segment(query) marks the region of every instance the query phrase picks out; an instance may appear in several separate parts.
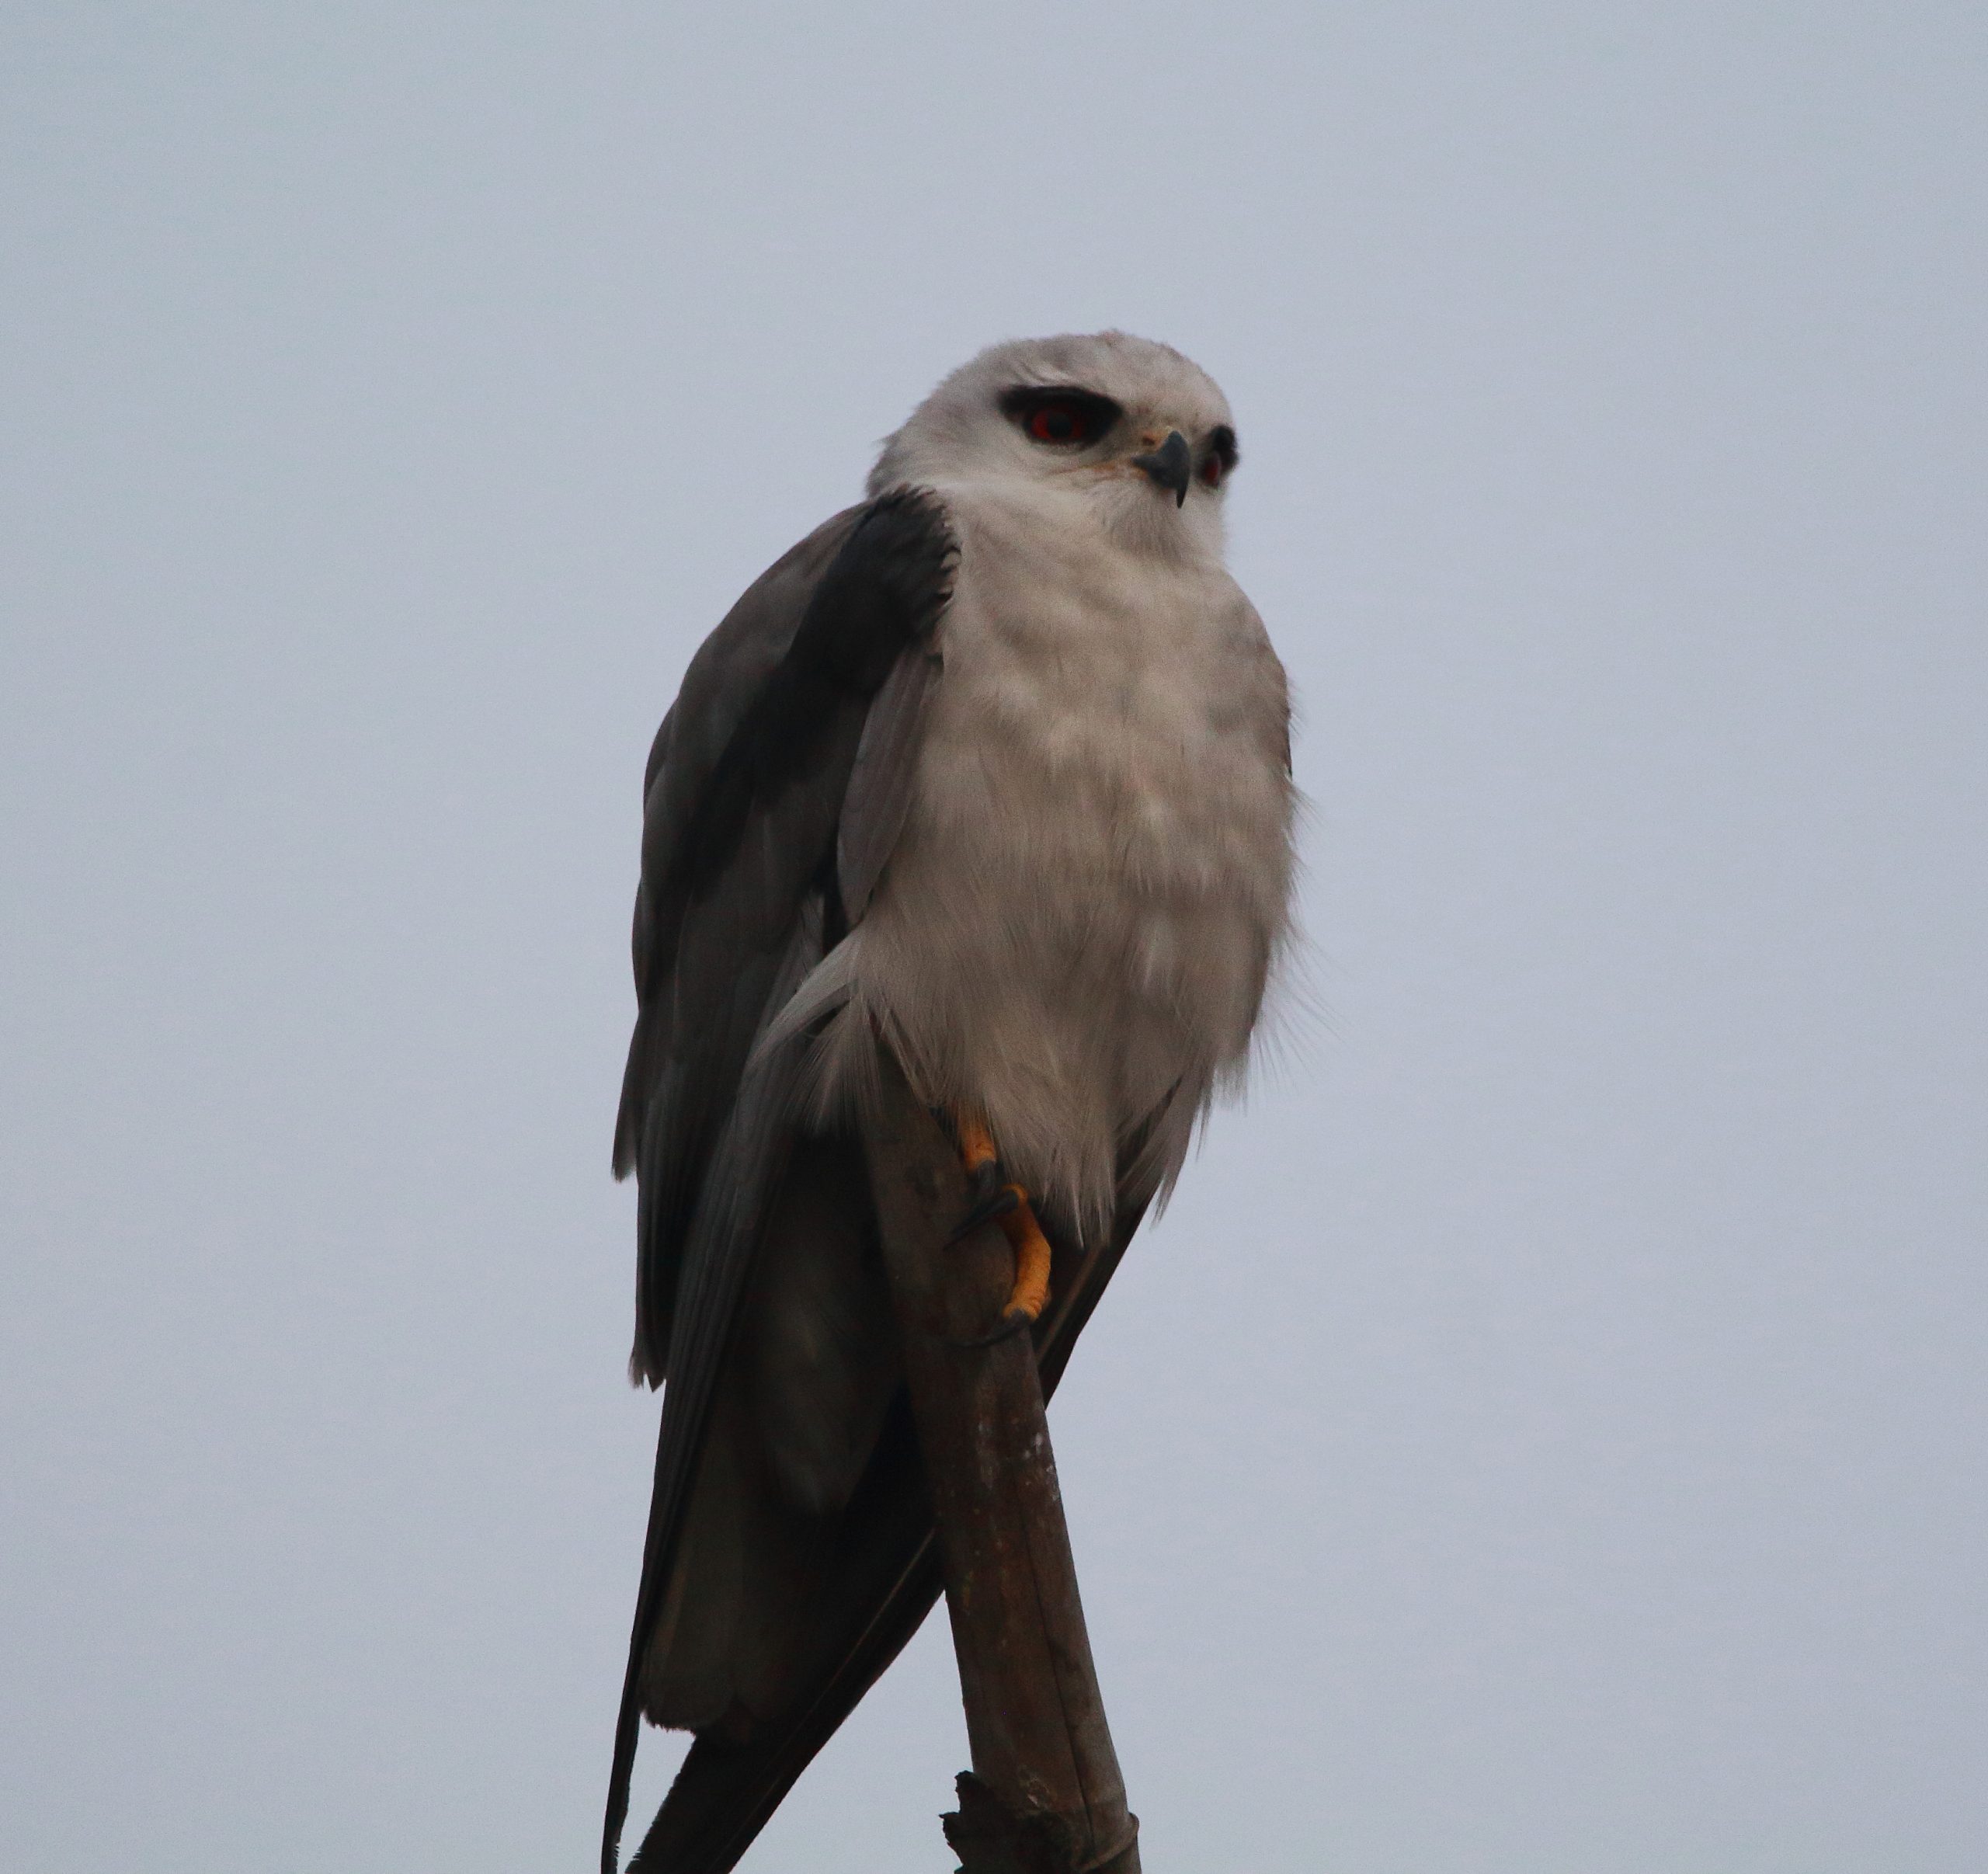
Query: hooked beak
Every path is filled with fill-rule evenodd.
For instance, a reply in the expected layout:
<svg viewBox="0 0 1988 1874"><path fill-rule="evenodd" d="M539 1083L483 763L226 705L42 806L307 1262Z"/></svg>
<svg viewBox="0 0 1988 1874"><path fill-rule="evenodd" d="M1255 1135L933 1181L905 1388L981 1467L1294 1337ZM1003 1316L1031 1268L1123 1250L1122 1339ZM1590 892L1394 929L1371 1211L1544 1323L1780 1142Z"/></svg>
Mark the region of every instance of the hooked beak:
<svg viewBox="0 0 1988 1874"><path fill-rule="evenodd" d="M1131 465L1144 472L1156 486L1173 492L1176 506L1183 506L1191 476L1191 453L1187 442L1180 432L1175 429L1157 450L1131 457Z"/></svg>

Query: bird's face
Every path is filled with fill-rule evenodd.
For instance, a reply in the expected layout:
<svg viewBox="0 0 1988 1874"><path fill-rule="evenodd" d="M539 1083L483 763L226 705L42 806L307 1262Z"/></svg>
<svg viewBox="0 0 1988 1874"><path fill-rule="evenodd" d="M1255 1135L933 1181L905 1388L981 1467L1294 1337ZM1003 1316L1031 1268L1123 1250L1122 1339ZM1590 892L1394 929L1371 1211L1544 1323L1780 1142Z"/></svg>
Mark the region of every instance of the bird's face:
<svg viewBox="0 0 1988 1874"><path fill-rule="evenodd" d="M1222 392L1197 367L1170 348L1117 332L1012 343L990 349L945 381L887 443L869 484L872 494L902 483L1003 485L1081 513L1135 549L1173 558L1222 555L1223 495L1238 459L1236 433Z"/></svg>

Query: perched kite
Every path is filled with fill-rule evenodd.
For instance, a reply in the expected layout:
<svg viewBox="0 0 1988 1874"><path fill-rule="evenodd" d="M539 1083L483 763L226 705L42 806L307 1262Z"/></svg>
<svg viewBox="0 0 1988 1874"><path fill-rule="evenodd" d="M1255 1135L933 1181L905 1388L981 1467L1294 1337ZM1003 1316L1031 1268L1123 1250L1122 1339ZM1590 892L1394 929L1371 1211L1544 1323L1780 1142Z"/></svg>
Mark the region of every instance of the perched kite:
<svg viewBox="0 0 1988 1874"><path fill-rule="evenodd" d="M1014 1295L989 1333L1030 1332L1048 1391L1147 1207L1174 1179L1215 1092L1239 1073L1288 920L1293 808L1285 676L1255 610L1223 567L1223 502L1238 449L1225 399L1204 372L1171 348L1110 332L993 347L944 381L884 447L863 503L826 522L754 583L695 655L649 756L632 949L639 1004L614 1142L615 1172L639 1177L635 1380L667 1387L603 1844L603 1869L614 1869L641 1717L697 1737L631 1872L719 1874L732 1868L795 1778L912 1636L940 1591L930 1513L907 1409L858 1125L882 1038L956 1139L978 1195L968 1223L998 1215L1017 1255Z"/></svg>

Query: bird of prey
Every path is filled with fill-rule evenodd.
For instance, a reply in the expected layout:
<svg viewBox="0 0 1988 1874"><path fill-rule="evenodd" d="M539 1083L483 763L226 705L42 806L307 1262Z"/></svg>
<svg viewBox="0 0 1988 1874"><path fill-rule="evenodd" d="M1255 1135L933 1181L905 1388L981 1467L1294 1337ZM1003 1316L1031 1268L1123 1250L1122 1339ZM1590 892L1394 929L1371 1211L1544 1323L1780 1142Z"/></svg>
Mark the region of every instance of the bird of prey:
<svg viewBox="0 0 1988 1874"><path fill-rule="evenodd" d="M719 1874L732 1868L797 1776L919 1626L940 1588L930 1511L903 1390L859 1126L882 1041L956 1141L978 1196L967 1223L998 1215L1016 1253L1014 1295L990 1332L1029 1332L1047 1392L1148 1206L1170 1187L1215 1093L1239 1074L1288 919L1293 810L1286 679L1256 611L1224 567L1224 506L1239 454L1229 409L1215 382L1171 347L1114 332L996 346L944 380L883 447L863 502L828 520L753 583L695 655L649 756L632 947L638 1003L614 1142L614 1170L639 1178L634 1380L666 1387L649 1522L617 1737L601 1862L613 1874L640 1719L696 1737L631 1872Z"/></svg>

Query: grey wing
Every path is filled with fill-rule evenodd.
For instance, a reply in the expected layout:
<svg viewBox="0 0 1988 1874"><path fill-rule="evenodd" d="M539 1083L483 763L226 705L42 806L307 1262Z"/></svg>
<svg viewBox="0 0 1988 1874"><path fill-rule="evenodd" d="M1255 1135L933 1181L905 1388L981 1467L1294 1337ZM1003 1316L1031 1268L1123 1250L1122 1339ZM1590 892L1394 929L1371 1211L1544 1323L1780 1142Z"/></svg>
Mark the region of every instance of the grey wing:
<svg viewBox="0 0 1988 1874"><path fill-rule="evenodd" d="M878 695L906 660L923 666L926 640L949 596L954 542L942 507L930 495L899 492L836 517L764 575L699 652L651 754L634 939L638 1006L616 1134L615 1168L639 1174L638 1309L634 1376L656 1384L668 1375L648 1535L617 1737L602 1865L613 1867L641 1704L641 1679L721 1387L739 1389L725 1370L742 1294L798 1142L794 1095L800 1043L746 1064L765 1024L846 927L839 856L844 838L881 865L884 850L865 815L901 810L904 784L891 770L916 751L915 735L894 735L889 752L874 745L865 784L852 796L851 780Z"/></svg>
<svg viewBox="0 0 1988 1874"><path fill-rule="evenodd" d="M689 918L689 871L702 834L707 794L729 745L790 649L809 600L853 530L861 509L839 513L780 558L748 589L697 653L655 739L645 773L641 864L634 902L631 946L638 1007L617 1113L612 1164L617 1179L641 1167L635 1339L631 1377L659 1386L665 1375L678 1258L711 1142L712 1125L736 1083L721 1064L737 1051L734 1029L750 1013L750 995L715 1003L706 993L704 939L721 918ZM734 895L756 898L777 947L779 928L800 901L789 880L738 878Z"/></svg>
<svg viewBox="0 0 1988 1874"><path fill-rule="evenodd" d="M838 841L838 881L842 902L850 924L861 921L891 851L896 847L908 810L925 713L942 661L936 648L927 643L901 657L879 693L867 716L852 771Z"/></svg>
<svg viewBox="0 0 1988 1874"><path fill-rule="evenodd" d="M860 901L854 911L826 904L825 947L858 916L902 821L919 706L936 661L925 641L948 594L953 543L943 513L930 499L901 495L839 514L784 556L749 589L695 656L653 745L645 777L643 849L631 939L639 1008L624 1078L613 1155L617 1177L640 1170L637 1328L631 1375L653 1386L666 1377L679 1265L711 1158L804 904L824 896L824 871L846 841L864 855ZM891 725L886 736L871 732L880 714Z"/></svg>

